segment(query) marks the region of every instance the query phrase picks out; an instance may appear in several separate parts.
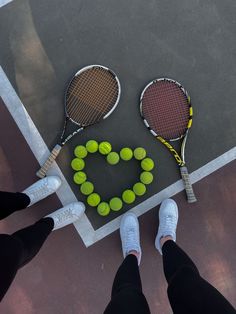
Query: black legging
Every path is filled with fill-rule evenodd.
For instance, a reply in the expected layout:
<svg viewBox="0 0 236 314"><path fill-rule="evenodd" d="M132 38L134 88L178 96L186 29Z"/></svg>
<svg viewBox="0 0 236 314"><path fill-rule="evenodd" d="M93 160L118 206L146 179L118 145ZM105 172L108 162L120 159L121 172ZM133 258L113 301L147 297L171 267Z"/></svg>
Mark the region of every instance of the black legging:
<svg viewBox="0 0 236 314"><path fill-rule="evenodd" d="M35 224L20 230L10 235L4 234L0 234L0 301L1 301L8 289L15 276L18 269L30 261L37 254L54 227L53 219L49 218L44 218L35 223ZM29 205L30 201L29 197L25 194L21 193L0 192L0 219L2 219L13 213L14 211L23 209Z"/></svg>
<svg viewBox="0 0 236 314"><path fill-rule="evenodd" d="M131 313L139 314L150 313L149 307L145 297L142 292L142 287L137 258L133 255L129 254L124 260L117 272L114 280L112 290L111 301L108 305L104 313L105 314L133 314Z"/></svg>
<svg viewBox="0 0 236 314"><path fill-rule="evenodd" d="M187 254L173 241L168 241L162 246L163 258L163 266L166 279L168 283L168 297L174 314L203 314L207 313L218 314L235 314L236 310L232 306L220 293L220 292L201 277L196 266Z"/></svg>
<svg viewBox="0 0 236 314"><path fill-rule="evenodd" d="M173 241L166 241L162 248L163 256L163 264L164 272L168 285L168 295L174 314L219 314L235 314L236 310L231 305L218 291L201 277L196 266L183 250ZM139 273L139 269L136 256L128 255L124 260L117 272L113 285L111 300L103 314L150 314L147 302L142 292L142 287Z"/></svg>
<svg viewBox="0 0 236 314"><path fill-rule="evenodd" d="M26 194L17 192L16 193L10 192L4 192L0 191L0 220L4 219L5 218L16 211L24 209L30 204L30 199Z"/></svg>

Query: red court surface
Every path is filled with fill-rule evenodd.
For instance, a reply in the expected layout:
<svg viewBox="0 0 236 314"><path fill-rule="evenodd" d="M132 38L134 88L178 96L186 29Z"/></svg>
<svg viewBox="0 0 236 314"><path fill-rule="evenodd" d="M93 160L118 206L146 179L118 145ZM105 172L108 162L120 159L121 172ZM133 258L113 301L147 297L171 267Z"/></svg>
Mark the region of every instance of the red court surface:
<svg viewBox="0 0 236 314"><path fill-rule="evenodd" d="M97 314L102 313L110 297L112 282L116 271L122 260L122 256L118 231L114 233L90 247L86 248L72 225L51 234L40 252L32 262L20 270L8 292L0 306L0 312L6 314L31 314L35 313L54 314L62 314L66 313L75 314ZM236 306L236 258L235 249L236 245L235 212L236 197L235 193L236 179L235 175L236 165L234 161L194 185L195 191L199 198L198 202L191 206L186 203L183 191L174 198L178 203L180 216L177 234L177 241L190 255L199 268L201 274L217 288ZM15 123L2 102L0 102L0 141L1 145L0 154L0 190L21 191L35 181L35 174L38 164ZM158 207L139 217L141 232L141 241L143 252L143 257L140 268L143 284L143 288L152 312L166 314L172 313L166 295L166 284L162 269L162 258L153 246L158 223ZM33 222L62 205L54 194L31 208L15 213L0 223L0 229L2 233L10 233Z"/></svg>

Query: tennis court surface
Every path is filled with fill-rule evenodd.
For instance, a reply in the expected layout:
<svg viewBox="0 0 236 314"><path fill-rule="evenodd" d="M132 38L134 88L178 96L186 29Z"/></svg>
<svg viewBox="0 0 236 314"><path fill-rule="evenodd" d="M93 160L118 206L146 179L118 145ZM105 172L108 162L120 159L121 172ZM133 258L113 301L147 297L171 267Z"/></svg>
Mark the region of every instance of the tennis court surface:
<svg viewBox="0 0 236 314"><path fill-rule="evenodd" d="M113 276L122 259L118 231L120 215L131 209L140 217L142 241L144 253L141 271L145 293L153 313L170 313L165 290L166 286L161 269L161 260L154 248L158 206L165 197L174 197L178 202L180 209L180 221L177 235L179 242L194 259L205 277L209 280L236 306L234 291L236 287L235 248L235 180L236 134L235 119L236 107L232 100L236 99L234 58L236 50L235 37L236 7L233 1L219 2L208 2L182 1L178 8L171 1L146 3L139 1L102 1L98 3L78 1L13 1L8 3L0 2L0 31L1 45L0 58L1 180L0 189L5 190L20 191L38 179L35 174L48 152L56 144L63 122L63 106L65 88L76 71L89 64L101 64L114 70L121 82L121 97L119 105L107 120L82 132L66 145L49 173L60 175L63 179L63 185L56 195L32 208L16 214L0 223L1 232L9 233L33 222L60 206L75 200L86 200L73 181L73 171L70 167L74 148L90 139L109 141L117 152L123 147L144 147L151 158L155 161L154 180L144 196L137 198L135 203L125 206L122 211L101 218L92 207L87 206L86 217L74 225L52 234L35 260L20 271L1 306L4 313L101 313L109 299ZM186 159L198 202L190 205L186 202L182 184L176 164L165 148L150 135L143 123L139 113L139 99L141 91L149 81L164 76L179 80L188 91L192 100L194 111L193 125L187 142ZM100 156L88 158L87 172L104 199L117 195L137 181L139 170L135 160L111 169Z"/></svg>

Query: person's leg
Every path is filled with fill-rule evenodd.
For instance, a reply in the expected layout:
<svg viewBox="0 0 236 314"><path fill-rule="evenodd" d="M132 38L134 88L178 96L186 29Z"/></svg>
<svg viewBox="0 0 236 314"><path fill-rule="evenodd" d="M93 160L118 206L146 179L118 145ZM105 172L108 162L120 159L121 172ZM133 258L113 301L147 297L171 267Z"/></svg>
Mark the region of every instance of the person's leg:
<svg viewBox="0 0 236 314"><path fill-rule="evenodd" d="M178 208L176 203L171 199L167 199L162 202L159 212L159 226L157 235L155 241L155 245L162 256L163 253L163 266L165 277L169 284L172 278L183 266L187 266L198 274L199 274L198 270L196 266L186 253L175 243L176 239L176 231L178 220Z"/></svg>
<svg viewBox="0 0 236 314"><path fill-rule="evenodd" d="M21 258L21 254L23 249L22 247L22 243L16 239L14 239L11 235L1 234L0 237L0 301L1 301L7 291L15 276L18 269L18 265Z"/></svg>
<svg viewBox="0 0 236 314"><path fill-rule="evenodd" d="M166 279L168 283L168 296L173 310L175 314L184 313L200 314L207 313L222 314L220 313L229 314L235 314L236 310L232 306L223 296L220 292L204 279L200 275L198 269L191 259L174 241L164 238L162 239L163 245L162 244L163 260L163 266Z"/></svg>
<svg viewBox="0 0 236 314"><path fill-rule="evenodd" d="M157 236L155 242L155 246L163 256L163 266L166 279L168 283L168 295L172 309L175 314L196 313L212 313L216 314L220 313L231 314L236 312L231 305L217 290L201 277L196 266L188 255L175 243L176 239L176 230L178 219L178 211L177 204L172 200L165 200L161 205L159 213L159 226Z"/></svg>
<svg viewBox="0 0 236 314"><path fill-rule="evenodd" d="M117 271L113 284L112 289L112 297L119 293L122 289L131 286L136 288L137 290L142 291L142 285L139 270L137 257L133 254L132 253L127 255Z"/></svg>
<svg viewBox="0 0 236 314"><path fill-rule="evenodd" d="M4 234L0 235L0 298L0 302L7 291L13 280L16 274L18 269L30 261L38 252L42 246L44 242L52 230L54 225L53 219L49 218L45 218L47 219L42 219L35 224L19 231L11 235L6 235Z"/></svg>
<svg viewBox="0 0 236 314"><path fill-rule="evenodd" d="M134 314L149 314L150 312L146 299L142 292L142 285L139 270L139 266L141 259L141 252L138 221L135 215L129 212L122 217L120 231L124 260L117 272L114 280L112 289L111 300L103 314Z"/></svg>
<svg viewBox="0 0 236 314"><path fill-rule="evenodd" d="M41 200L53 193L60 187L61 181L59 177L55 176L49 176L36 182L21 193L18 192L16 193L0 191L0 220L5 218L16 211L24 209L27 207L32 205L40 200Z"/></svg>
<svg viewBox="0 0 236 314"><path fill-rule="evenodd" d="M12 238L16 240L17 240L18 243L21 243L21 247L22 249L20 258L18 262L18 268L20 268L26 264L33 259L34 256L38 253L46 239L53 229L54 227L54 222L52 218L43 218L34 224L18 231L12 234Z"/></svg>
<svg viewBox="0 0 236 314"><path fill-rule="evenodd" d="M10 192L0 191L0 220L5 218L13 213L13 212L24 209L30 204L30 199L27 194L21 193L14 193Z"/></svg>
<svg viewBox="0 0 236 314"><path fill-rule="evenodd" d="M165 276L168 283L170 283L172 278L176 275L175 274L183 267L187 267L186 266L190 268L199 275L199 272L196 266L190 258L173 240L169 239L165 237L161 239L161 241L163 243L162 247L163 257L163 267Z"/></svg>
<svg viewBox="0 0 236 314"><path fill-rule="evenodd" d="M72 203L54 212L40 220L33 225L18 231L11 235L0 235L0 300L2 299L8 289L16 274L17 270L29 262L38 253L51 231L61 228L79 219L84 212L85 208L83 203L79 202Z"/></svg>
<svg viewBox="0 0 236 314"><path fill-rule="evenodd" d="M59 209L52 213L46 216L37 222L33 225L20 230L11 235L14 238L21 242L23 250L22 249L21 259L19 262L19 267L23 266L31 260L39 251L49 234L54 230L61 228L70 224L79 219L84 212L85 208L84 204L81 202L74 202L64 207Z"/></svg>

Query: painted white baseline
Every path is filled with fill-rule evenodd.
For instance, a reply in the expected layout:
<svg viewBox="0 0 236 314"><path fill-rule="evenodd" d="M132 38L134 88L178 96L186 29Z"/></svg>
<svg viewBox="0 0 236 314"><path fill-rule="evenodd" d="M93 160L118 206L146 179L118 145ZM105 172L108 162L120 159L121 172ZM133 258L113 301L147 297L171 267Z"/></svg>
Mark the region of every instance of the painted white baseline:
<svg viewBox="0 0 236 314"><path fill-rule="evenodd" d="M36 158L41 165L50 152L26 110L6 76L2 68L0 66L0 94L6 105L26 140ZM75 224L73 224L87 247L102 239L111 233L119 229L121 216L117 218L96 230L92 226L86 215ZM131 209L138 217L158 205L166 198L171 197L185 189L184 188L182 180L179 180L158 193L141 203ZM191 182L195 183L199 181L227 164L236 159L236 147L235 147L201 167L192 173L190 175ZM49 170L49 174L57 174L62 178L63 182L62 187L56 192L63 205L76 200L76 198L60 169L54 161L54 166Z"/></svg>
<svg viewBox="0 0 236 314"><path fill-rule="evenodd" d="M4 6L13 1L14 0L0 0L0 8Z"/></svg>

